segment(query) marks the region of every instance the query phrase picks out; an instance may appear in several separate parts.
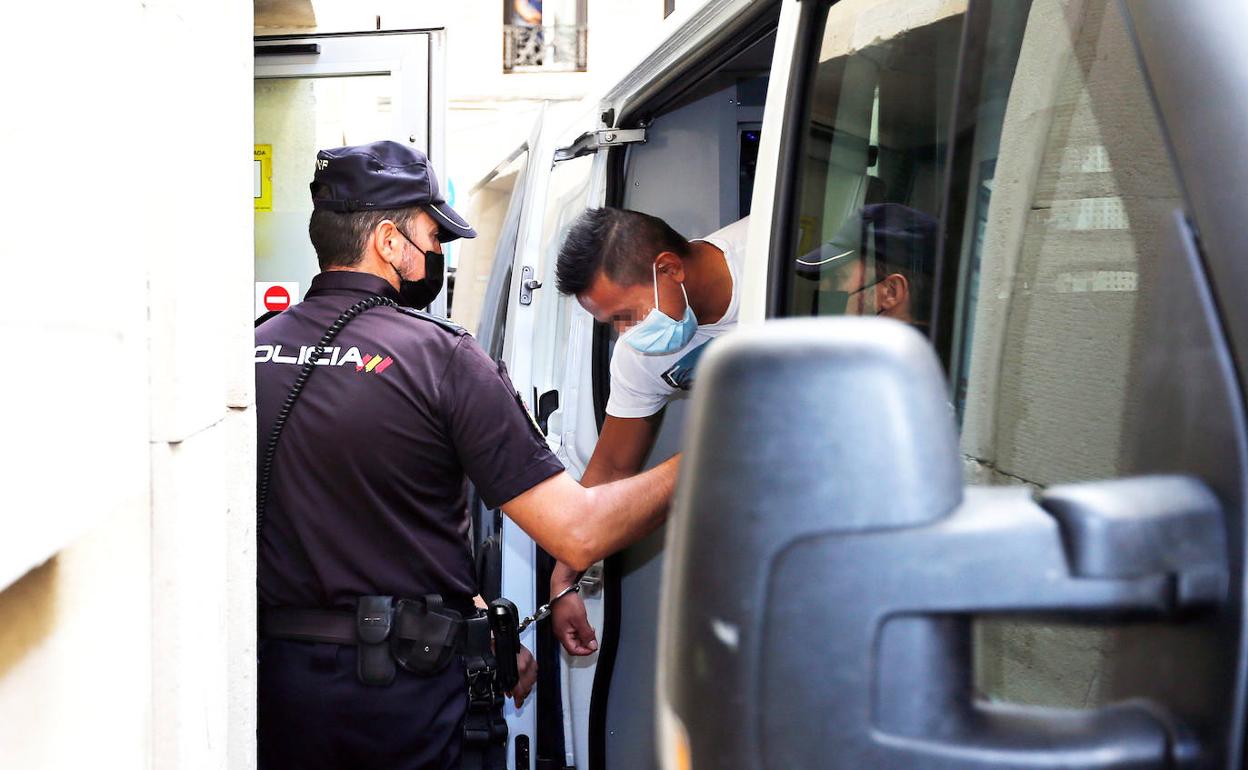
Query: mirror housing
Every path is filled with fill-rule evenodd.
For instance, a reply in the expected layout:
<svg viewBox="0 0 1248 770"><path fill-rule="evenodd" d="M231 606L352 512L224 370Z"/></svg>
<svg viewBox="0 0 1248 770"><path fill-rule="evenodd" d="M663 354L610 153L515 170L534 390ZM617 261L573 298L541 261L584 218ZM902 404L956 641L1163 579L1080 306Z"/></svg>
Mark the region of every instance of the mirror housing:
<svg viewBox="0 0 1248 770"><path fill-rule="evenodd" d="M775 561L787 550L830 533L914 527L937 521L958 507L964 490L953 411L946 394L943 373L927 340L912 328L887 318L786 319L735 332L714 343L702 362L694 395L681 482L669 522L661 612L660 661L660 737L672 735L669 717L695 715L703 724L689 736L695 767L751 767L761 751L756 721L741 725L723 716L754 714L767 707L759 693L765 605L786 606L778 594L790 589L772 582ZM827 661L809 660L812 676L822 676Z"/></svg>

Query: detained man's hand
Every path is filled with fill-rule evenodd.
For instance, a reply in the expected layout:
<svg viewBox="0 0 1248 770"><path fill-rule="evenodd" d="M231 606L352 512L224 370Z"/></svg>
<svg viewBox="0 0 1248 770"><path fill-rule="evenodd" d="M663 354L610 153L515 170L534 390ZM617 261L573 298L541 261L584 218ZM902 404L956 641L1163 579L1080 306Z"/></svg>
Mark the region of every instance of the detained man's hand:
<svg viewBox="0 0 1248 770"><path fill-rule="evenodd" d="M522 646L517 656L517 667L519 674L517 683L509 694L513 697L516 708L519 709L531 691L536 681L538 667L534 658L530 651Z"/></svg>
<svg viewBox="0 0 1248 770"><path fill-rule="evenodd" d="M574 592L566 595L553 604L551 620L553 633L568 653L574 656L584 656L592 654L598 650L595 631L588 621L585 605L579 594Z"/></svg>

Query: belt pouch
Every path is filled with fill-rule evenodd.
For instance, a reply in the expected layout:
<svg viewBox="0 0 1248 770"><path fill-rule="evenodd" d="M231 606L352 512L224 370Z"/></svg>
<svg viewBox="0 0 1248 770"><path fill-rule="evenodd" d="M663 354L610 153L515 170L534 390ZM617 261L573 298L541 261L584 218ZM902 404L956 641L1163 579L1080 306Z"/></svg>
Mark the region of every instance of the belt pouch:
<svg viewBox="0 0 1248 770"><path fill-rule="evenodd" d="M357 602L357 676L364 685L386 686L392 683L396 674L395 663L391 656L387 640L391 636L393 621L393 598L389 596L361 596Z"/></svg>
<svg viewBox="0 0 1248 770"><path fill-rule="evenodd" d="M427 595L421 600L402 599L398 602L395 612L395 632L391 636L391 651L395 660L407 670L419 675L430 676L438 673L447 667L457 652L457 641L463 621L459 613L443 607L442 597L436 595Z"/></svg>
<svg viewBox="0 0 1248 770"><path fill-rule="evenodd" d="M519 677L517 657L520 647L518 624L518 611L515 604L504 598L498 598L490 603L488 611L494 643L494 650L499 682L504 691L509 692L516 686Z"/></svg>

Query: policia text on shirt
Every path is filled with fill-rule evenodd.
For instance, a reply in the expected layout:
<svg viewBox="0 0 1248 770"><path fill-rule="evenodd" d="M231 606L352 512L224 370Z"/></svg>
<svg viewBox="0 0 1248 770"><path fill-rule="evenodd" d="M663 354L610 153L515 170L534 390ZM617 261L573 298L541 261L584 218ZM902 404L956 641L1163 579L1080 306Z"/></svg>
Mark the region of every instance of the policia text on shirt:
<svg viewBox="0 0 1248 770"><path fill-rule="evenodd" d="M378 768L413 770L501 767L506 734L487 621L472 602L477 593L465 496L465 476L471 479L488 505L500 508L558 560L580 569L642 537L662 523L675 481L678 458L631 479L586 490L564 472L522 407L505 371L485 354L469 334L448 321L420 312L442 287L441 243L477 233L443 201L429 160L420 152L391 141L319 152L311 188L314 208L308 231L322 268L303 301L257 327L256 352L260 462L258 591L260 604L259 695L259 754L263 769ZM530 654L521 649L513 696L522 701L536 675Z"/></svg>

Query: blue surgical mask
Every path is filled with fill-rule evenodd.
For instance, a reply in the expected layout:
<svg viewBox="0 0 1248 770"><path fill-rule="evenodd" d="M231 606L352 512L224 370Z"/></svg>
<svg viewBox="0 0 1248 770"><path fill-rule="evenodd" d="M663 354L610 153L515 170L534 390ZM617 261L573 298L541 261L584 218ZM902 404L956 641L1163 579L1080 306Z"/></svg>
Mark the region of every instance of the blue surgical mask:
<svg viewBox="0 0 1248 770"><path fill-rule="evenodd" d="M687 294L682 283L681 288L684 295L686 307L683 319L679 321L673 319L659 309L659 303L657 285L657 262L652 267L654 274L655 308L639 323L624 333L620 339L642 354L659 355L674 353L687 345L695 334L698 324L688 300Z"/></svg>

